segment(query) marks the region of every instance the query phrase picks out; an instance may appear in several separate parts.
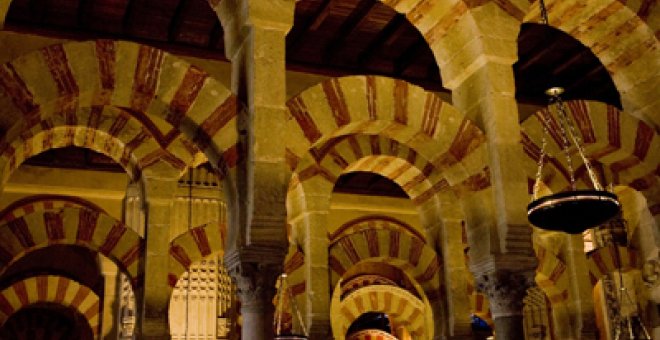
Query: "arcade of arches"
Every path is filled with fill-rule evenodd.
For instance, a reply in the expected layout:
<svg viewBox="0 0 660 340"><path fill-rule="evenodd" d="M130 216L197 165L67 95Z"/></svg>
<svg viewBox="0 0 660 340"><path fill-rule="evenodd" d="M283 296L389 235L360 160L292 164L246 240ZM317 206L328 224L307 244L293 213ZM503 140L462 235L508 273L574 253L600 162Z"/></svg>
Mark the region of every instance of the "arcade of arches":
<svg viewBox="0 0 660 340"><path fill-rule="evenodd" d="M628 243L611 245L597 229L578 236L540 230L528 224L525 207L530 200L545 123L550 160L540 180L545 194L569 188L568 165L560 153L561 142L555 112L518 100L513 66L518 59L517 39L522 26L539 21L537 1L383 0L378 3L399 13L421 36L442 74L436 89L426 89L406 80L359 70L340 76L287 70L287 34L298 25L313 31L315 24L294 22L295 7L307 2L344 4L363 1L333 0L209 0L206 6L221 25L226 60L207 58L143 41L111 38L89 29L82 38L8 29L11 17L26 0L2 0L0 8L0 60L0 339L271 339L277 278L285 272L292 297L282 315L285 332L304 332L292 305L294 301L310 339L486 339L613 339L612 292L623 286L632 298L617 308L623 313L638 315L655 340L660 338L660 17L657 1L547 0L551 27L583 45L608 73L619 97L607 103L578 97L567 101L568 112L599 175L621 199ZM575 169L579 187L590 186L584 167ZM114 6L127 1L85 1L98 6Z"/></svg>

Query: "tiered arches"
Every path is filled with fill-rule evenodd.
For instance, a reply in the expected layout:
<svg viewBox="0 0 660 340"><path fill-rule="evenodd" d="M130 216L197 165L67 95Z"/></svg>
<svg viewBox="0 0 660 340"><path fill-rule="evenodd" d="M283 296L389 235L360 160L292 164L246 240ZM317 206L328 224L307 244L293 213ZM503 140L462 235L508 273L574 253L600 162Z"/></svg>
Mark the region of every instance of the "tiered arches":
<svg viewBox="0 0 660 340"><path fill-rule="evenodd" d="M347 296L336 305L333 304L333 314L338 316L332 324L335 338L342 339L348 330L349 326L361 315L368 312L379 312L387 314L390 319L397 325L403 325L415 339L431 339L433 335L432 327L428 326L425 311L426 307L422 301L404 289L387 285L374 285L358 289Z"/></svg>
<svg viewBox="0 0 660 340"><path fill-rule="evenodd" d="M163 148L156 137L158 132L154 128L134 117L126 111L112 106L96 106L89 108L81 108L74 112L61 112L44 118L29 128L18 126L0 142L3 147L0 156L5 182L13 171L25 160L50 149L71 146L86 148L103 154L111 158L125 169L129 176L134 179L138 178L141 170L153 165L155 161L162 159L173 167L181 171L192 162L199 150L188 141L182 138L175 138L170 147L172 151Z"/></svg>
<svg viewBox="0 0 660 340"><path fill-rule="evenodd" d="M363 261L383 261L401 269L417 282L422 288L427 298L432 302L440 298L440 263L434 251L421 239L396 228L378 229L363 228L358 231L341 236L331 242L329 250L329 265L332 271L331 285L335 286L338 281L349 268Z"/></svg>
<svg viewBox="0 0 660 340"><path fill-rule="evenodd" d="M134 286L142 282L142 274L139 264L139 260L142 255L143 241L136 233L114 218L100 212L83 208L63 208L55 211L40 211L28 214L10 221L0 227L0 274L6 270L11 264L32 251L55 244L73 245L82 246L98 252L113 260L117 265L129 275Z"/></svg>
<svg viewBox="0 0 660 340"><path fill-rule="evenodd" d="M135 43L99 40L53 45L0 66L0 87L5 93L6 102L1 103L21 115L15 119L20 122L12 130L15 137L30 129L41 121L52 116L72 117L80 110L91 110L96 107L110 106L124 110L148 127L152 136L141 130L133 131L133 137L140 133L145 134L139 142L151 139L163 150L158 154L151 153L151 157L167 158L182 147L174 142L182 134L209 158L213 166L225 170L235 164L237 156L236 142L237 138L236 122L237 100L230 90L203 71L163 51ZM98 121L88 119L87 123L97 128Z"/></svg>
<svg viewBox="0 0 660 340"><path fill-rule="evenodd" d="M627 185L640 190L653 192L658 184L658 168L660 164L660 138L655 130L649 125L606 104L589 101L576 100L567 102L568 116L576 127L579 137L583 140L587 157L595 163L600 176L609 175L608 181L615 185ZM549 133L547 149L551 156L550 163L555 173L544 173L543 182L553 191L559 191L569 186L565 157L561 154L560 133L557 116L547 110L541 110L526 120L522 125L522 141L525 152L529 158L525 161L524 166L531 182L535 176L543 131L545 118L549 121ZM590 185L585 168L576 169L576 176L579 181ZM635 131L634 135L625 131ZM652 196L646 198L653 200ZM599 163L603 168L599 169Z"/></svg>
<svg viewBox="0 0 660 340"><path fill-rule="evenodd" d="M314 284L299 276L308 276L308 269L334 265L330 259L323 256L312 257L313 249L307 249L310 239L320 243L326 241L326 218L335 181L344 173L352 171L370 171L385 176L401 186L418 206L425 240L434 247L438 245L445 211L461 210L456 204L456 200L441 196L462 194L466 191L480 191L490 187L490 177L487 165L485 136L470 120L436 95L402 81L376 76L353 76L327 80L290 99L287 103L291 117L286 126L289 142L286 156L287 162L293 174L287 195L287 209L291 232L292 248L296 252L288 254L287 263L301 271L294 283L301 290ZM429 300L437 298L439 291L429 291ZM436 315L436 320L443 323L442 316ZM424 276L422 271L412 276ZM440 314L441 307L433 309ZM439 266L431 272L440 271ZM304 255L297 255L298 249Z"/></svg>
<svg viewBox="0 0 660 340"><path fill-rule="evenodd" d="M350 171L370 171L379 172L399 183L420 206L425 204L438 205L437 200L429 200L442 189L482 190L490 186L488 167L484 167L486 158L485 138L482 132L461 114L434 94L401 81L375 76L354 76L329 80L311 88L287 102L291 115L287 128L291 141L287 150L287 162L294 172L287 199L290 220L305 212L307 206L318 206L319 202L308 202L309 195L327 196L331 193L335 181L343 173Z"/></svg>
<svg viewBox="0 0 660 340"><path fill-rule="evenodd" d="M101 306L99 296L89 288L65 277L51 275L31 277L14 283L0 292L0 327L15 313L21 309L37 303L55 303L67 307L73 308L86 318L95 338L99 336L100 314L100 310Z"/></svg>

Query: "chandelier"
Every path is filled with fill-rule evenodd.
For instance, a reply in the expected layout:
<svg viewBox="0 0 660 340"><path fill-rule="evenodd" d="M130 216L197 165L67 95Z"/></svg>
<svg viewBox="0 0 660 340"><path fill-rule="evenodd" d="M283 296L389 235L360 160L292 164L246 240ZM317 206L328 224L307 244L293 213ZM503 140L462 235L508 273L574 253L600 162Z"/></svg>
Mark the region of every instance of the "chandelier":
<svg viewBox="0 0 660 340"><path fill-rule="evenodd" d="M611 192L604 190L596 175L593 168L585 154L582 143L571 120L567 117L565 105L560 96L563 92L563 88L553 87L546 91L550 98L550 105L555 105L559 124L562 151L565 155L570 184L570 189L546 196L538 197L543 168L546 160L546 140L548 133L549 119L547 115L543 115L543 124L544 130L541 151L538 162L538 167L533 192L533 200L527 207L529 221L534 225L542 229L577 234L606 222L617 215L620 210L620 204L616 195ZM570 151L572 147L576 149L592 183L594 189L577 189L573 162Z"/></svg>
<svg viewBox="0 0 660 340"><path fill-rule="evenodd" d="M532 224L542 229L577 234L606 222L616 216L620 210L620 204L616 195L603 189L588 159L585 154L581 139L576 132L573 122L568 118L565 105L561 98L564 89L560 87L552 87L545 92L550 98L550 106L556 106L556 112L561 140L560 146L565 156L571 189L542 197L538 197L543 168L546 160L546 139L548 134L549 120L548 115L542 115L543 137L541 151L538 162L538 168L533 189L533 201L527 206L528 218ZM571 150L572 146L576 149L592 183L593 189L577 189ZM540 0L542 23L548 26L548 17L544 2Z"/></svg>

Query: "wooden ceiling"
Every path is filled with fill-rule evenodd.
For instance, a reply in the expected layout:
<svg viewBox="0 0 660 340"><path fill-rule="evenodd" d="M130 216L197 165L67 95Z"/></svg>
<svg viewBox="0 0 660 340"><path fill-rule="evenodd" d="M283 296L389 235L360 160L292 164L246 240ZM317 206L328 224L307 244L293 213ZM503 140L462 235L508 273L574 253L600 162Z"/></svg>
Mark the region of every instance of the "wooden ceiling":
<svg viewBox="0 0 660 340"><path fill-rule="evenodd" d="M301 0L296 3L294 25L287 38L287 65L289 69L334 76L354 74L377 74L404 79L430 90L443 91L438 69L431 51L422 36L406 18L378 0ZM225 60L222 28L215 14L205 0L13 0L8 15L6 29L76 39L110 38L130 40L155 46L174 53ZM544 106L547 101L543 93L546 88L558 84L567 88L566 99L578 98L599 100L621 107L619 96L606 70L588 49L566 34L544 25L523 24L519 38L519 60L514 66L518 101Z"/></svg>
<svg viewBox="0 0 660 340"><path fill-rule="evenodd" d="M440 74L431 51L421 35L404 16L377 0L301 0L296 3L294 25L286 39L287 69L334 76L357 74L376 74L404 79L432 91L443 91ZM129 40L151 45L174 53L212 59L225 60L222 28L215 14L205 0L13 0L4 28L10 30L78 40L105 38ZM606 70L590 50L563 32L544 25L523 23L518 41L519 59L513 67L517 90L516 97L520 102L537 105L544 105L548 102L543 92L549 86L560 85L566 88L565 99L579 98L597 100L621 107L619 96ZM371 193L401 197L406 197L399 187L374 175L357 173L342 177L336 188L339 192ZM59 151L52 151L34 160L39 165L65 159L61 165L108 170L108 163L103 156L88 152L72 152L68 157Z"/></svg>

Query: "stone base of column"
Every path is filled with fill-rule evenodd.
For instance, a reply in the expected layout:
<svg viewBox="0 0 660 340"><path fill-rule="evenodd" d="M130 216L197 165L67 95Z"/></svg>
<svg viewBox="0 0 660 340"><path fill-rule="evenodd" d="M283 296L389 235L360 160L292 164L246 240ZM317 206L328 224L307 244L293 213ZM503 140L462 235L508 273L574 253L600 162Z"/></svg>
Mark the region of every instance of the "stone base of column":
<svg viewBox="0 0 660 340"><path fill-rule="evenodd" d="M473 335L453 335L455 336L450 336L446 338L447 340L473 340L475 339ZM435 338L434 336L434 340L439 339L445 339L445 338L439 337L441 338Z"/></svg>
<svg viewBox="0 0 660 340"><path fill-rule="evenodd" d="M151 319L147 318L142 320L141 330L141 334L137 334L137 339L142 340L170 340L171 338L169 332L169 325L166 320L158 319Z"/></svg>
<svg viewBox="0 0 660 340"><path fill-rule="evenodd" d="M514 315L512 316L508 316L496 317L494 321L496 333L496 338L499 340L517 340L525 338L524 334L523 325L523 315Z"/></svg>
<svg viewBox="0 0 660 340"><path fill-rule="evenodd" d="M272 339L274 335L272 322L273 318L273 308L265 308L265 306L261 308L254 308L250 307L246 308L241 308L241 312L243 321L241 339Z"/></svg>
<svg viewBox="0 0 660 340"><path fill-rule="evenodd" d="M316 319L318 320L313 320L310 326L309 331L309 339L313 340L317 339L321 340L322 339L332 339L332 334L330 324L330 320L324 320Z"/></svg>

